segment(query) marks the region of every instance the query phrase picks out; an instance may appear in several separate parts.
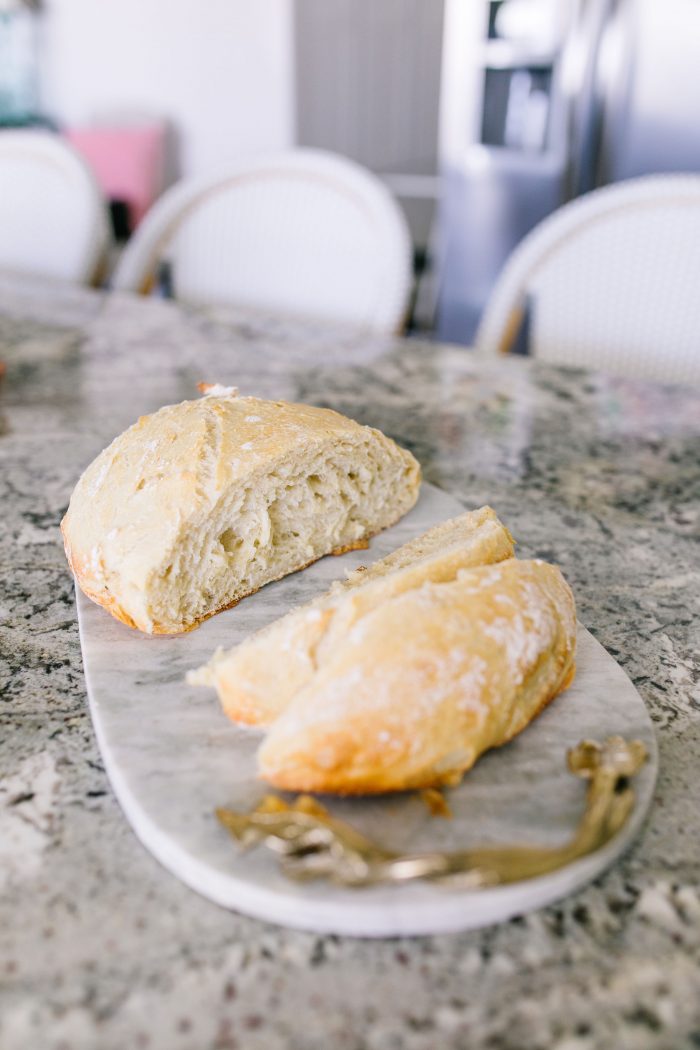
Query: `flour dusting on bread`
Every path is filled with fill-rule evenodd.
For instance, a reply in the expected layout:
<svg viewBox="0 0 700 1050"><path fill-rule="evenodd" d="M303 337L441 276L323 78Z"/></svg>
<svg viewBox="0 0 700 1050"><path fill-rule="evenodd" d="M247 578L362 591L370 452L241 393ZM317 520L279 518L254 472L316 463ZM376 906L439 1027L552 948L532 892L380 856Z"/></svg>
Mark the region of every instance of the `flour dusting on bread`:
<svg viewBox="0 0 700 1050"><path fill-rule="evenodd" d="M511 557L514 549L512 537L491 508L483 507L435 526L370 566L355 570L343 581L335 583L327 594L292 612L231 651L218 650L208 664L187 676L190 684L215 685L227 715L237 721L265 726L278 716L296 693L310 680L320 661L349 635L354 625L384 600L432 581L451 580L463 568L502 560Z"/></svg>
<svg viewBox="0 0 700 1050"><path fill-rule="evenodd" d="M505 743L523 729L570 681L574 672L576 630L573 597L558 568L509 558L496 568L484 566L461 570L452 581L425 584L387 599L366 615L332 652L327 652L311 678L272 724L257 757L262 778L285 790L364 794L454 784L486 749ZM511 600L507 605L497 600L504 594Z"/></svg>
<svg viewBox="0 0 700 1050"><path fill-rule="evenodd" d="M377 430L360 424L327 409L240 396L235 388L202 383L204 398L166 407L140 419L95 459L78 482L62 525L67 556L83 591L119 619L148 633L177 633L189 630L210 615L233 604L270 581L297 570L324 555L366 545L368 537L394 523L416 503L421 474L415 458Z"/></svg>

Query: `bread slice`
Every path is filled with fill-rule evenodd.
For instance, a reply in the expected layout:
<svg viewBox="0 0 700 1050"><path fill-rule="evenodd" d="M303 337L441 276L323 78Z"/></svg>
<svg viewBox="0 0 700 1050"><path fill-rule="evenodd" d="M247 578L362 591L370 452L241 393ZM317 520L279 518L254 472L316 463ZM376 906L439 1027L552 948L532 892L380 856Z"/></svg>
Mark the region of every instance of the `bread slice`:
<svg viewBox="0 0 700 1050"><path fill-rule="evenodd" d="M375 429L361 425L330 410L305 405L237 396L235 389L216 386L200 399L170 406L143 418L114 440L87 469L76 486L62 528L68 560L83 591L120 620L147 633L176 633L188 630L267 583L299 569L322 556L368 545L367 538L401 518L416 502L421 472L413 456Z"/></svg>
<svg viewBox="0 0 700 1050"><path fill-rule="evenodd" d="M483 507L436 526L367 568L358 569L319 598L293 611L257 633L231 651L219 650L208 664L187 676L190 683L215 686L225 711L234 721L267 726L283 711L294 695L310 681L327 653L334 651L354 624L380 603L428 582L452 581L461 568L500 561L513 556L513 540L492 509Z"/></svg>
<svg viewBox="0 0 700 1050"><path fill-rule="evenodd" d="M454 580L426 584L388 598L362 616L325 656L310 679L273 724L257 755L261 777L282 790L364 794L455 784L485 750L503 744L522 730L573 679L576 631L574 600L558 568L541 562L510 560L494 565L460 570Z"/></svg>

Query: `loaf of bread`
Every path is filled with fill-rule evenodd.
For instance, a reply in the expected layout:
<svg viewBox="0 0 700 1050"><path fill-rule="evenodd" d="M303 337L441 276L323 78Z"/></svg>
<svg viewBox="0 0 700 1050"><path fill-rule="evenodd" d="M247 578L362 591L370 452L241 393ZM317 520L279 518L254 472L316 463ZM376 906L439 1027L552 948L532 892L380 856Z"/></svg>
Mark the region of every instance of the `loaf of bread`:
<svg viewBox="0 0 700 1050"><path fill-rule="evenodd" d="M62 528L67 558L83 591L120 620L147 633L171 634L186 631L266 584L329 554L366 546L368 537L400 519L416 502L421 474L415 458L380 432L322 408L238 396L234 388L206 387L206 397L163 408L141 419L112 442L87 469L76 486Z"/></svg>
<svg viewBox="0 0 700 1050"><path fill-rule="evenodd" d="M498 564L459 570L452 580L424 583L368 606L332 646L322 646L314 672L273 723L259 751L258 764L261 777L280 789L348 794L366 794L455 784L485 750L509 742L573 679L576 630L573 595L558 569L542 562L511 559Z"/></svg>
<svg viewBox="0 0 700 1050"><path fill-rule="evenodd" d="M501 561L513 556L513 540L492 509L485 507L437 525L367 568L358 569L319 598L279 619L231 650L217 652L208 664L187 676L190 683L215 686L225 711L234 721L268 726L285 708L294 696L311 680L328 653L334 653L355 623L381 603L428 582L438 583L453 580L460 569Z"/></svg>

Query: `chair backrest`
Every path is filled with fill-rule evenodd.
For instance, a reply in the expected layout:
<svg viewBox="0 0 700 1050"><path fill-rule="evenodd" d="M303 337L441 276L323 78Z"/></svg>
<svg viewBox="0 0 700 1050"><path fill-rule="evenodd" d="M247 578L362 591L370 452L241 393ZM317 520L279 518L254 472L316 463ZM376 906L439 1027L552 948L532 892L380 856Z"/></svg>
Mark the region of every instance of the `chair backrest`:
<svg viewBox="0 0 700 1050"><path fill-rule="evenodd" d="M596 190L566 205L538 225L514 251L490 296L476 336L476 347L487 354L508 351L527 309L529 349L537 358L560 364L596 368L613 373L663 381L700 383L700 176L664 175L639 178Z"/></svg>
<svg viewBox="0 0 700 1050"><path fill-rule="evenodd" d="M96 282L109 242L109 225L105 206L93 176L81 158L59 137L49 132L22 130L2 130L0 134L0 269L85 284Z"/></svg>
<svg viewBox="0 0 700 1050"><path fill-rule="evenodd" d="M168 261L174 297L204 303L226 302L260 309L354 323L375 331L397 331L404 317L411 281L410 239L403 213L385 186L375 176L347 159L321 151L300 149L241 162L221 175L183 181L166 192L150 211L129 242L116 269L113 287L148 294L162 261Z"/></svg>

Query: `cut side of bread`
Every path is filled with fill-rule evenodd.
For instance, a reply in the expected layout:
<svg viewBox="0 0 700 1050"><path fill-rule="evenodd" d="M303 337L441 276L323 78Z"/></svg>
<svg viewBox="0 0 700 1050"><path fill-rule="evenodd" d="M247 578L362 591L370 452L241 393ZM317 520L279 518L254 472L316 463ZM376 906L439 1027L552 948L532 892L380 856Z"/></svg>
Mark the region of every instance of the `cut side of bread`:
<svg viewBox="0 0 700 1050"><path fill-rule="evenodd" d="M259 776L280 789L348 794L367 794L456 784L484 751L512 740L573 679L576 635L575 608L571 591L557 568L541 562L510 559L499 564L460 570L452 581L430 582L388 598L356 621L340 642L327 652L309 681L295 696L270 729L258 753Z"/></svg>
<svg viewBox="0 0 700 1050"><path fill-rule="evenodd" d="M234 721L265 726L274 721L303 687L311 681L321 663L340 646L353 625L379 604L429 582L438 583L454 580L460 569L502 561L513 556L513 540L492 509L484 507L435 526L369 567L356 570L316 600L291 612L230 651L219 650L207 665L187 675L190 684L212 685L216 688L224 710Z"/></svg>
<svg viewBox="0 0 700 1050"><path fill-rule="evenodd" d="M233 388L213 387L207 397L167 407L141 419L111 443L86 470L75 489L62 528L67 556L78 582L86 594L124 622L147 633L180 633L265 585L328 554L366 546L369 537L400 519L416 502L421 474L415 458L381 433L324 408L238 396Z"/></svg>

